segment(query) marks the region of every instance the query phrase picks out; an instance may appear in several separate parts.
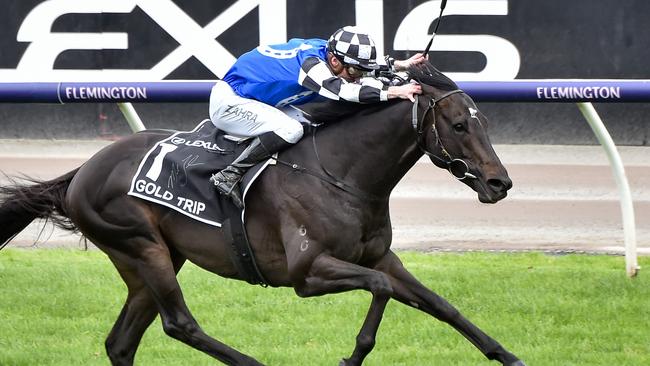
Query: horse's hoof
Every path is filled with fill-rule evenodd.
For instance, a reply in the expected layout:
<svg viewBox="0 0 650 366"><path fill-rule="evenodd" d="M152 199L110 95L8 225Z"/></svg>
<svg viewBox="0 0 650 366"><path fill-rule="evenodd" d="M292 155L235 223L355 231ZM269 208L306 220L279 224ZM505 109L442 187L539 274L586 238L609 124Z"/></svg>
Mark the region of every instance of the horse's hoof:
<svg viewBox="0 0 650 366"><path fill-rule="evenodd" d="M526 365L523 361L519 360L515 361L514 363L510 363L505 366L526 366Z"/></svg>
<svg viewBox="0 0 650 366"><path fill-rule="evenodd" d="M245 355L243 355L243 359L238 362L237 364L249 366L266 366L255 359L249 356Z"/></svg>

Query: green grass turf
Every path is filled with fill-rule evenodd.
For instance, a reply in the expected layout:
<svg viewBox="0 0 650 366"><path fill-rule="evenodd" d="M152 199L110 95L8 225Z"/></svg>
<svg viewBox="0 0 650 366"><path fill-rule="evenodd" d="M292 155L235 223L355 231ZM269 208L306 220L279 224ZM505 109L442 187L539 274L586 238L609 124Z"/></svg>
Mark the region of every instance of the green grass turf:
<svg viewBox="0 0 650 366"><path fill-rule="evenodd" d="M531 366L554 365L650 365L650 280L644 271L634 281L625 277L623 257L575 255L551 256L540 254L425 254L405 252L399 253L405 264L421 281L447 299L476 324ZM0 365L107 365L103 342L122 306L126 293L125 287L107 258L98 251L6 249L0 253ZM188 263L179 276L187 302L197 320L209 334L269 365L337 365L340 358L349 356L369 303L370 295L361 291L301 300L289 289L267 289L222 279ZM364 365L492 365L472 345L450 327L418 311L393 301L387 307L375 348ZM138 365L213 365L219 362L166 336L158 319L146 333L135 360ZM640 264L650 269L650 258L641 257Z"/></svg>

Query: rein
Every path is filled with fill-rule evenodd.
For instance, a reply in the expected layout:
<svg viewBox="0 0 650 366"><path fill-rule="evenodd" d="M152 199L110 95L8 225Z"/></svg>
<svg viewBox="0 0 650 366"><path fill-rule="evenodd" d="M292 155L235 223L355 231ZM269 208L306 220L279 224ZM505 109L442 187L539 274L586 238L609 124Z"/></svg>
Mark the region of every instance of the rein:
<svg viewBox="0 0 650 366"><path fill-rule="evenodd" d="M387 197L381 197L364 191L356 187L342 181L335 177L323 164L320 158L318 151L316 139L316 133L320 125L312 125L312 140L314 152L319 165L324 174L312 170L294 163L281 160L275 157L273 159L278 163L299 172L313 176L357 197L369 201L383 201L387 199Z"/></svg>
<svg viewBox="0 0 650 366"><path fill-rule="evenodd" d="M477 177L469 172L469 166L463 159L457 158L453 158L444 145L437 130L435 112L435 108L438 102L452 95L465 92L459 89L456 89L444 94L437 99L431 96L427 107L421 117L422 118L418 118L419 100L419 95L415 95L415 101L412 108L412 125L417 134L417 144L420 150L426 155L436 160L446 166L447 170L458 180L463 180L467 178L476 179ZM441 151L442 157L435 154L427 149L424 143L424 121L429 111L433 111L433 121L431 129L436 138L436 145L440 147Z"/></svg>

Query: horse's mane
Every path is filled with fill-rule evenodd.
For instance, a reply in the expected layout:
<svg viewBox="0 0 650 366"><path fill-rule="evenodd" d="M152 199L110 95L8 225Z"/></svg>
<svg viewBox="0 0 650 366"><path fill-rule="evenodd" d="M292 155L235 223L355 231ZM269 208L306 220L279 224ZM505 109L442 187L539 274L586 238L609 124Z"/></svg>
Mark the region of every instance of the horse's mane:
<svg viewBox="0 0 650 366"><path fill-rule="evenodd" d="M369 114L398 102L398 100L387 102L381 102L369 104L363 104L345 101L338 101L327 99L326 100L317 102L309 103L299 107L300 109L309 114L310 118L313 122L322 123L335 122L350 116L359 114L360 113Z"/></svg>
<svg viewBox="0 0 650 366"><path fill-rule="evenodd" d="M420 65L409 68L408 72L409 78L423 84L428 85L443 91L450 91L459 89L456 83L437 69L428 60L426 62Z"/></svg>
<svg viewBox="0 0 650 366"><path fill-rule="evenodd" d="M394 104L400 101L400 99L392 100L388 102L381 102L369 104L365 104L343 101L327 100L309 103L299 107L311 116L312 121L320 123L334 122L359 113L370 114ZM407 72L408 77L402 80L398 85L410 82L410 80L414 80L421 84L425 84L444 91L449 91L458 89L457 84L438 70L428 61L420 65L411 67Z"/></svg>

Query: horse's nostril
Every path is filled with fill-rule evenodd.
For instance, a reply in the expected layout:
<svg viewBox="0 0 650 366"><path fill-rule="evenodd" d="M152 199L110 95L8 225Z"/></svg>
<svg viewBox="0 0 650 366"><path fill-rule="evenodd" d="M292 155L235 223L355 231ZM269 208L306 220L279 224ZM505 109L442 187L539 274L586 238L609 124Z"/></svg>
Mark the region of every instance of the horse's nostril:
<svg viewBox="0 0 650 366"><path fill-rule="evenodd" d="M505 183L506 190L510 190L513 186L512 180L508 178L504 179Z"/></svg>
<svg viewBox="0 0 650 366"><path fill-rule="evenodd" d="M503 192L509 190L512 186L512 181L509 179L498 179L494 178L492 179L488 179L487 183L493 191L498 192Z"/></svg>

